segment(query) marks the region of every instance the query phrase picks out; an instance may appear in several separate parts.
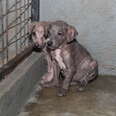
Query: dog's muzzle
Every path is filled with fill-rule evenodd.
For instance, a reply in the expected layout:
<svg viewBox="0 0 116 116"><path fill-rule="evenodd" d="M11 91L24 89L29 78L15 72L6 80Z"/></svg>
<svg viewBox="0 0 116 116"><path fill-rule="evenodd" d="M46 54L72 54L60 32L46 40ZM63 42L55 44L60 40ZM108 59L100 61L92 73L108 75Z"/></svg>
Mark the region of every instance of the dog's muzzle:
<svg viewBox="0 0 116 116"><path fill-rule="evenodd" d="M47 44L48 47L51 47L53 43L52 41L48 41Z"/></svg>

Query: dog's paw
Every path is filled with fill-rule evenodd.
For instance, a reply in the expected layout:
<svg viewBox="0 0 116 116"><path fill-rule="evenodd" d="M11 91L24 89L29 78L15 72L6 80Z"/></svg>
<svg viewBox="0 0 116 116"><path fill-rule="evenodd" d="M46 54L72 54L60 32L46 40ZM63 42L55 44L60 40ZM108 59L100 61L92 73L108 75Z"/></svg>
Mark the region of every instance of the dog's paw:
<svg viewBox="0 0 116 116"><path fill-rule="evenodd" d="M77 87L77 92L81 92L85 91L85 87Z"/></svg>
<svg viewBox="0 0 116 116"><path fill-rule="evenodd" d="M43 86L45 83L42 79L39 83L39 87L40 85L43 89Z"/></svg>
<svg viewBox="0 0 116 116"><path fill-rule="evenodd" d="M80 84L76 86L78 87L76 88L77 92L81 92L85 91L87 84L85 81L80 82L82 83L78 83Z"/></svg>
<svg viewBox="0 0 116 116"><path fill-rule="evenodd" d="M63 89L63 88L59 90L57 95L60 97L65 96L66 96L66 95L68 91L67 89Z"/></svg>

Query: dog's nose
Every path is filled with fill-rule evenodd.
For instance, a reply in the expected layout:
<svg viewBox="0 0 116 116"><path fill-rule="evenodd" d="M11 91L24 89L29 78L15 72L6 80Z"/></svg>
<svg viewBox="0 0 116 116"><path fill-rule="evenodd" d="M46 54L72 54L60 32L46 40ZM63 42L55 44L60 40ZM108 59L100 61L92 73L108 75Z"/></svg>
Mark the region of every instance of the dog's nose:
<svg viewBox="0 0 116 116"><path fill-rule="evenodd" d="M47 44L49 46L50 46L54 43L52 41L48 41Z"/></svg>

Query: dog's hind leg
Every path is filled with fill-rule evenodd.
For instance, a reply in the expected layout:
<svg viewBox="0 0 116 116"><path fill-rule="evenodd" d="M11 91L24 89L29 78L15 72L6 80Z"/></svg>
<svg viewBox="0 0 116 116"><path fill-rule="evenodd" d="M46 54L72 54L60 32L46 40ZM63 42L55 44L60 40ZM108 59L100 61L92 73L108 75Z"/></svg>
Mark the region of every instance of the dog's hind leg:
<svg viewBox="0 0 116 116"><path fill-rule="evenodd" d="M77 88L78 91L83 91L87 85L89 81L93 80L97 77L98 73L98 65L96 61L94 60L95 61L91 61L86 69L85 69L78 71L78 73L74 76L78 76L74 78L77 78L77 80L79 83L78 84L79 86Z"/></svg>

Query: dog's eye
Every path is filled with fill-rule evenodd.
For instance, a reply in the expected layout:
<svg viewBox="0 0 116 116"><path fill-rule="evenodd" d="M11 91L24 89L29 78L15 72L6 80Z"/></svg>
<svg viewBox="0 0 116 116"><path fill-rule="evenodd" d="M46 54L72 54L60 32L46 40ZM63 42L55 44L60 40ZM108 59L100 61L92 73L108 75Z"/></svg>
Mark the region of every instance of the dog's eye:
<svg viewBox="0 0 116 116"><path fill-rule="evenodd" d="M62 32L58 32L58 35L63 35L63 33Z"/></svg>
<svg viewBox="0 0 116 116"><path fill-rule="evenodd" d="M49 31L48 30L47 34L44 34L44 36L46 39L51 35Z"/></svg>
<svg viewBox="0 0 116 116"><path fill-rule="evenodd" d="M51 35L49 30L47 34L49 37Z"/></svg>
<svg viewBox="0 0 116 116"><path fill-rule="evenodd" d="M34 32L32 32L32 35L35 36L37 34Z"/></svg>
<svg viewBox="0 0 116 116"><path fill-rule="evenodd" d="M45 39L49 38L48 37L48 34L44 34Z"/></svg>

